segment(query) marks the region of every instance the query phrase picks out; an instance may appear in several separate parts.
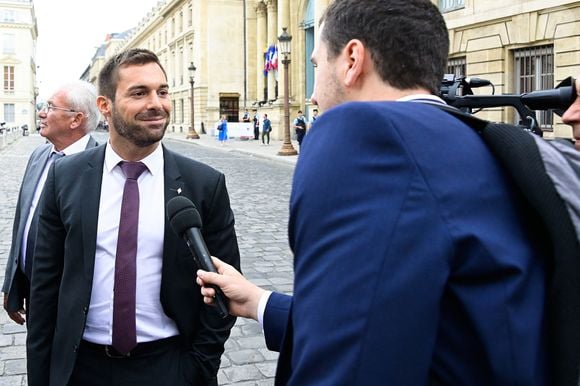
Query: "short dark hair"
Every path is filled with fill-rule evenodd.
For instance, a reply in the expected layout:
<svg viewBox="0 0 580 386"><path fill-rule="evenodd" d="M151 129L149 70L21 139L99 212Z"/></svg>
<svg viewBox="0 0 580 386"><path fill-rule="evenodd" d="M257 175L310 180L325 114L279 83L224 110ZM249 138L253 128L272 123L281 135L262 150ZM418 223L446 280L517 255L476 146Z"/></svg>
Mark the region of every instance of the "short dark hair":
<svg viewBox="0 0 580 386"><path fill-rule="evenodd" d="M118 73L119 69L125 66L138 65L144 65L150 63L157 63L167 79L167 75L156 54L149 50L136 48L120 52L108 60L99 73L98 82L99 95L102 95L114 101L118 80Z"/></svg>
<svg viewBox="0 0 580 386"><path fill-rule="evenodd" d="M370 50L370 54L379 75L387 84L399 89L425 88L434 94L438 94L440 85L447 65L449 46L448 32L444 19L437 7L429 0L335 0L327 8L320 21L324 25L321 38L328 46L329 59L334 59L351 39L358 39Z"/></svg>

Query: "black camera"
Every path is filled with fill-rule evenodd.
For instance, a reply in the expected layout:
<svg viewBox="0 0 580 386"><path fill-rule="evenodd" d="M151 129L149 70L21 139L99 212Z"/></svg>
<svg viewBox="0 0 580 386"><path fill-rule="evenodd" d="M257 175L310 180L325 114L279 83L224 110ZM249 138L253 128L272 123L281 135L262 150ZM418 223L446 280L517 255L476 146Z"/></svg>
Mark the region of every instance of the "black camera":
<svg viewBox="0 0 580 386"><path fill-rule="evenodd" d="M565 79L553 89L534 91L522 94L508 94L494 95L495 88L491 82L485 79L469 77L458 77L453 74L445 74L440 89L440 96L448 105L453 106L466 113L473 114L485 108L510 106L516 109L520 117L520 126L537 134L542 135L534 110L551 110L560 116L575 100L577 96L574 78L570 77ZM472 88L492 86L492 95L474 95Z"/></svg>

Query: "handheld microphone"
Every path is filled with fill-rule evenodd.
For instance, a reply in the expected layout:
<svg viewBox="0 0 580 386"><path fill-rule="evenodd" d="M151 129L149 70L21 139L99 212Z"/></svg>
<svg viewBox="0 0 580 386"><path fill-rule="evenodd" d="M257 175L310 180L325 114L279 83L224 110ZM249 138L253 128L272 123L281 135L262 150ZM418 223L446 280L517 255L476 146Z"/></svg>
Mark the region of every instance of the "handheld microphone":
<svg viewBox="0 0 580 386"><path fill-rule="evenodd" d="M200 215L195 206L188 198L181 196L177 196L168 201L167 206L167 213L172 228L179 236L185 240L192 254L196 264L199 268L209 272L218 273L213 263L209 252L201 234L200 229L202 226L202 221ZM221 318L224 318L229 315L227 303L227 299L219 287L211 285L216 294L214 300Z"/></svg>

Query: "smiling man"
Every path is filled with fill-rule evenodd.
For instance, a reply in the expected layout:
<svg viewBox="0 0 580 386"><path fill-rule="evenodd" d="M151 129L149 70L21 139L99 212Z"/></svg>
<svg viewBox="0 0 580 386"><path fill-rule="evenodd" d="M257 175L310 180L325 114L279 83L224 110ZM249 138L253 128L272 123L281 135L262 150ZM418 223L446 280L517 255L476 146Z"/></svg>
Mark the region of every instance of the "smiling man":
<svg viewBox="0 0 580 386"><path fill-rule="evenodd" d="M107 144L55 165L50 169L42 198L31 296L29 332L27 342L29 386L134 385L154 386L171 385L214 385L225 342L235 321L233 317L222 319L216 311L204 305L194 280L195 265L186 244L172 230L165 216L166 202L180 193L190 199L198 209L204 225L203 234L209 250L239 268L239 254L234 227L234 220L223 174L205 165L171 152L160 144L170 119L170 101L166 75L156 55L148 50L132 49L121 53L110 59L100 73L97 105L109 124L110 139Z"/></svg>

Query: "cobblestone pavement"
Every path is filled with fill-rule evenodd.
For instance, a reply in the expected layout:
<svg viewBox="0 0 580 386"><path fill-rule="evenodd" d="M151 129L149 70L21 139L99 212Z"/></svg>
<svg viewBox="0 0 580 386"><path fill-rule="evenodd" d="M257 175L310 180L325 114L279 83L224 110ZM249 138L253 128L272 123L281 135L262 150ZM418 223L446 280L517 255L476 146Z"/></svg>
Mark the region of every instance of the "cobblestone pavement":
<svg viewBox="0 0 580 386"><path fill-rule="evenodd" d="M224 172L236 221L236 228L241 255L243 272L249 279L265 288L290 293L293 281L292 258L287 239L288 203L294 163L280 160L263 155L256 157L246 151L235 151L233 143L224 149L166 137L165 144L171 149L210 165ZM219 384L226 386L264 386L273 385L277 354L266 349L261 328L257 322L238 319L226 347L218 377ZM0 278L3 282L6 260L10 247L13 219L19 187L29 155L43 140L39 135L31 135L19 139L0 150ZM25 343L26 329L12 322L0 309L0 386L26 385ZM99 142L105 138L98 132Z"/></svg>

